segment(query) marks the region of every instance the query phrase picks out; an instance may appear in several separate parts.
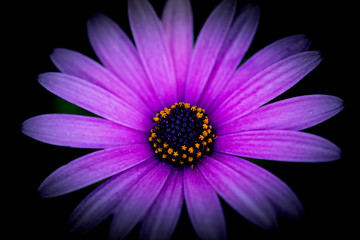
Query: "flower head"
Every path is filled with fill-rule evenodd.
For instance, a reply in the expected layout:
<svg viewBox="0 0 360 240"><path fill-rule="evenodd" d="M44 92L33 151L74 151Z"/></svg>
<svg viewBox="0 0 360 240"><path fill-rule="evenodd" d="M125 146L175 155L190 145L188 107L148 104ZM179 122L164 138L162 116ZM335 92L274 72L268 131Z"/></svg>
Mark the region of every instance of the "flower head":
<svg viewBox="0 0 360 240"><path fill-rule="evenodd" d="M102 65L77 52L65 49L55 49L50 58L62 73L43 73L38 78L41 85L54 94L99 116L95 117L65 114L46 114L27 119L22 126L22 131L31 137L50 144L80 148L101 149L79 158L63 166L46 178L39 188L41 197L53 197L72 192L99 181L108 178L79 204L70 217L69 226L71 232L84 234L112 214L109 238L122 239L141 221L140 238L169 239L174 231L184 202L195 231L201 239L226 239L225 219L218 196L245 218L261 228L268 230L276 228L278 215L297 219L303 212L302 205L292 190L278 178L262 168L240 157L296 162L321 162L339 159L341 152L339 148L324 138L300 131L318 124L337 114L343 107L341 98L325 95L310 95L291 98L272 103L266 104L293 86L317 66L321 60L320 52L308 51L310 41L303 35L295 35L278 40L258 52L238 67L255 34L259 19L259 10L257 6L247 5L235 16L236 0L224 0L215 8L206 21L193 45L192 11L189 0L167 0L161 21L147 0L133 0L128 2L130 25L135 45L116 23L104 15L98 14L88 20L88 33L91 44Z"/></svg>

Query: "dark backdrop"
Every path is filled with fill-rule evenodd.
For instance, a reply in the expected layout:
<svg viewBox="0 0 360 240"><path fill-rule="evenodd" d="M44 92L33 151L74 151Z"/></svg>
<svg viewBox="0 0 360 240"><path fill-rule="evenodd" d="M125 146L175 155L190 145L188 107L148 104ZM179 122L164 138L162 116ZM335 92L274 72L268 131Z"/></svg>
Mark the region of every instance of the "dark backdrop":
<svg viewBox="0 0 360 240"><path fill-rule="evenodd" d="M3 37L6 42L3 46L5 65L3 72L8 74L3 80L3 108L2 117L10 123L3 126L6 132L10 131L3 153L3 189L2 198L7 201L4 205L6 222L5 228L15 237L42 239L68 239L63 230L68 216L76 206L93 188L88 188L63 196L51 199L40 199L36 192L38 186L50 173L62 165L91 151L53 146L35 141L21 134L20 129L21 123L28 118L36 115L61 111L58 100L35 81L39 73L57 70L49 60L49 55L55 47L62 47L76 50L96 59L87 38L86 27L87 18L98 11L107 15L119 23L125 31L129 33L126 1L101 1L90 3L54 1L50 3L20 3L4 8ZM355 170L359 159L350 154L359 140L354 138L357 128L350 115L357 110L355 89L358 76L351 73L356 71L358 60L354 40L358 27L358 19L352 10L356 7L343 2L329 1L325 4L310 0L300 1L240 1L239 8L247 3L258 3L261 8L261 19L257 34L248 52L247 57L274 41L285 36L302 33L307 35L314 41L310 49L322 51L324 58L322 63L296 86L277 99L282 99L294 96L316 93L335 95L345 100L345 109L337 116L318 126L312 127L306 131L325 137L339 146L343 151L343 158L337 162L307 164L258 161L260 165L272 172L287 183L297 194L303 204L307 215L299 221L280 220L280 229L272 233L264 232L250 224L223 202L230 239L245 239L260 236L331 236L335 234L348 235L358 223L358 210L354 196L358 191L358 182ZM218 4L218 0L192 1L196 34L211 10ZM190 239L196 238L185 210L183 212L174 236ZM110 221L108 220L92 231L84 239L102 239L106 237ZM152 1L160 14L164 1ZM137 238L138 227L129 235L129 239Z"/></svg>

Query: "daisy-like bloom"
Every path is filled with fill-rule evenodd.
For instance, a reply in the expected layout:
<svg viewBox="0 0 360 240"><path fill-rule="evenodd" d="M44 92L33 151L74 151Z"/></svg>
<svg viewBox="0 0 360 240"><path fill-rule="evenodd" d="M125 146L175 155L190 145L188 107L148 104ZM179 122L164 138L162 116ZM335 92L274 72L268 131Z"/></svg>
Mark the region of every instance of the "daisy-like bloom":
<svg viewBox="0 0 360 240"><path fill-rule="evenodd" d="M102 180L107 179L78 205L69 219L69 231L78 234L84 234L108 217L112 216L109 237L113 239L122 239L140 222L140 239L169 239L174 231L184 202L196 234L202 239L226 239L226 226L219 196L236 211L249 221L263 229L270 230L276 228L278 216L296 219L303 213L302 205L292 190L278 178L262 168L240 157L296 162L322 162L340 159L341 151L337 146L324 138L300 131L322 122L338 113L343 107L343 101L335 96L321 95L300 96L266 104L293 86L318 65L321 60L320 52L308 51L310 41L303 35L295 35L278 40L258 52L238 67L255 34L259 19L259 10L257 6L247 5L235 16L236 0L223 0L213 11L204 24L193 47L193 33L191 3L187 0L167 0L161 20L147 0L130 0L128 4L129 21L136 47L120 27L106 16L98 14L88 20L88 33L91 44L102 65L77 52L65 49L55 49L50 58L62 73L43 73L38 78L41 85L56 95L99 116L95 117L64 114L46 114L27 119L22 126L22 131L34 139L56 145L78 148L101 149L79 158L61 167L46 178L39 188L40 197L48 198L66 194Z"/></svg>

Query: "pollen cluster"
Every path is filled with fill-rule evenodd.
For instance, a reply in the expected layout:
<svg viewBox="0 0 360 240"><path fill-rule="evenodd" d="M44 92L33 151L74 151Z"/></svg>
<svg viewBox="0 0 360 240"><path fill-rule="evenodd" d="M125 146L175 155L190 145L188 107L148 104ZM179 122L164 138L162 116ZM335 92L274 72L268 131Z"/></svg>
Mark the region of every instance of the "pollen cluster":
<svg viewBox="0 0 360 240"><path fill-rule="evenodd" d="M165 108L153 118L155 126L151 131L149 138L155 153L160 160L163 160L177 166L189 165L193 165L198 161L200 161L204 154L208 154L212 148L214 140L216 137L215 132L204 109L196 106L191 107L189 103L179 102L181 103L176 103L169 108Z"/></svg>

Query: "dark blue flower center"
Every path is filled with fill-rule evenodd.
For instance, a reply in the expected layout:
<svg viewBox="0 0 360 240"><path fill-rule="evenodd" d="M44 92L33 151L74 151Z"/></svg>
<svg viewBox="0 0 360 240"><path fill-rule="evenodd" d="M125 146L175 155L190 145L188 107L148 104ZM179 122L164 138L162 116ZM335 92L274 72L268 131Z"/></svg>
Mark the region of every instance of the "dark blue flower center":
<svg viewBox="0 0 360 240"><path fill-rule="evenodd" d="M189 165L193 165L212 150L213 143L216 136L214 130L210 124L208 116L205 112L205 110L195 106L192 107L187 103L180 102L173 105L169 108L166 108L156 115L153 119L155 126L151 131L149 138L155 153L158 159L165 161L177 166Z"/></svg>

